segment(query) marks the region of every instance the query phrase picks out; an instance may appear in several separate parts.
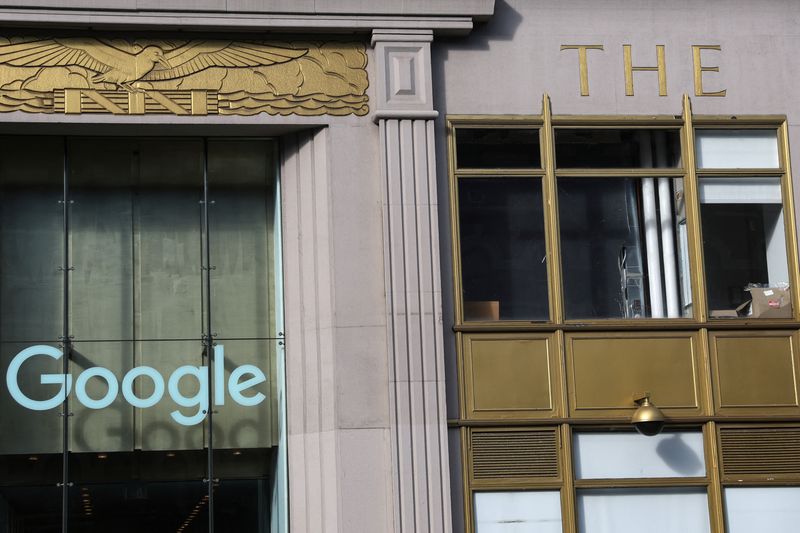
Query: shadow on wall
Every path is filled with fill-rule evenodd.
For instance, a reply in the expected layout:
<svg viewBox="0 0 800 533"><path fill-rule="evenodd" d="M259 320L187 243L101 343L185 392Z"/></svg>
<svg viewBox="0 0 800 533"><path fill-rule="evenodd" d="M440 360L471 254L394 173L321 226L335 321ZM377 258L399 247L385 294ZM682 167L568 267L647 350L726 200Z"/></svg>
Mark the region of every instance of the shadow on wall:
<svg viewBox="0 0 800 533"><path fill-rule="evenodd" d="M458 51L489 51L491 41L512 41L521 25L524 17L504 0L496 0L494 14L486 23L477 23L469 36L435 38L432 49L432 72L434 96L434 109L440 112L440 118L447 113L445 91L446 84L444 66L451 50Z"/></svg>

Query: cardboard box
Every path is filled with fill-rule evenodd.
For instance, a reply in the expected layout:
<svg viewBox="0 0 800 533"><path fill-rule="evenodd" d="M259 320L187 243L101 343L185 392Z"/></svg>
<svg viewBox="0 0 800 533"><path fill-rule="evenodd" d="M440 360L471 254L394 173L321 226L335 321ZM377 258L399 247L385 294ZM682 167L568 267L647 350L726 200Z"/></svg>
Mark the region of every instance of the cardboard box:
<svg viewBox="0 0 800 533"><path fill-rule="evenodd" d="M499 301L464 301L464 321L499 321L500 319L499 307L500 303Z"/></svg>
<svg viewBox="0 0 800 533"><path fill-rule="evenodd" d="M789 288L781 288L770 287L766 288L752 288L746 289L750 292L752 299L752 312L751 317L756 318L792 318L792 308Z"/></svg>
<svg viewBox="0 0 800 533"><path fill-rule="evenodd" d="M747 316L746 312L747 308L752 302L749 300L734 309L712 310L710 314L710 318L737 318L741 316Z"/></svg>

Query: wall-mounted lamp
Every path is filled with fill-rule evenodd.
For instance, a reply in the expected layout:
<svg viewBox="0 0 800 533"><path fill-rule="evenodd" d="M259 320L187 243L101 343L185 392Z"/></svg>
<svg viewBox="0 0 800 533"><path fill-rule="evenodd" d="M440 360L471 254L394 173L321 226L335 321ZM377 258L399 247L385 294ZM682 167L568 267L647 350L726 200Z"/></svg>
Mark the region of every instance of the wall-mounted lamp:
<svg viewBox="0 0 800 533"><path fill-rule="evenodd" d="M638 432L647 436L653 436L659 434L665 425L665 418L660 409L651 402L649 391L641 394L635 394L633 399L638 408L634 413L631 419L631 423L635 426Z"/></svg>

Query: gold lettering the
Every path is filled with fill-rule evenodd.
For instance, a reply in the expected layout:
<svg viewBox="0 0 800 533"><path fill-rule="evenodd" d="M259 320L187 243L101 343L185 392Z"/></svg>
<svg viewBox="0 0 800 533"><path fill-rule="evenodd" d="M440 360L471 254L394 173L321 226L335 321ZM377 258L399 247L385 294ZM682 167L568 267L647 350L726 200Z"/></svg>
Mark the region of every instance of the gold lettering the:
<svg viewBox="0 0 800 533"><path fill-rule="evenodd" d="M721 45L692 45L694 73L695 96L711 96L724 97L726 94L726 89L713 92L705 92L703 88L703 72L719 72L719 66L703 66L701 58L701 50L712 50L721 51Z"/></svg>
<svg viewBox="0 0 800 533"><path fill-rule="evenodd" d="M659 96L667 96L666 64L665 63L665 45L656 45L657 59L657 66L653 67L632 66L632 60L631 45L627 44L623 46L623 53L625 76L625 92L626 96L634 96L633 73L637 71L658 71L659 92Z"/></svg>
<svg viewBox="0 0 800 533"><path fill-rule="evenodd" d="M587 54L587 50L604 50L603 45L561 45L560 51L577 49L578 51L580 82L580 96L589 96L588 65Z"/></svg>

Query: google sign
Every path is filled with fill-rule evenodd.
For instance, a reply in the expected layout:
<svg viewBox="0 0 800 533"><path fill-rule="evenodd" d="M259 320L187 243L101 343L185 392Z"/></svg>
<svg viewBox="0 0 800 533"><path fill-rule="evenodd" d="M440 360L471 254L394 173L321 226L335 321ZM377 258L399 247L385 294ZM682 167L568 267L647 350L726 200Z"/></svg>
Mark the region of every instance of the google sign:
<svg viewBox="0 0 800 533"><path fill-rule="evenodd" d="M188 417L176 409L169 414L179 424L188 426L198 424L206 417L209 407L208 381L209 377L208 367L186 365L178 368L166 379L155 369L148 366L135 367L125 374L120 384L111 370L101 367L92 367L79 374L74 382L75 396L80 403L90 409L103 409L112 404L118 396L121 386L123 398L132 406L138 408L149 408L161 401L166 390L172 400L181 407L196 408L196 413ZM39 411L55 408L63 402L73 389L72 376L68 374L45 374L40 377L40 384L61 385L59 392L49 400L35 400L28 397L20 389L18 377L22 365L31 358L45 356L57 360L64 356L59 349L45 345L37 345L22 350L12 359L6 374L6 382L11 395L16 402L29 409ZM244 406L255 406L264 401L265 395L260 392L245 394L248 389L266 381L266 376L259 368L250 364L242 365L232 370L226 385L224 371L224 345L214 346L213 386L214 385L214 405L224 405L227 392L235 403ZM107 391L102 398L91 398L87 393L87 384L92 377L106 381ZM150 379L154 385L152 394L143 398L134 393L134 383L137 378ZM188 396L181 393L179 385L183 379L195 379L200 386L196 394Z"/></svg>

